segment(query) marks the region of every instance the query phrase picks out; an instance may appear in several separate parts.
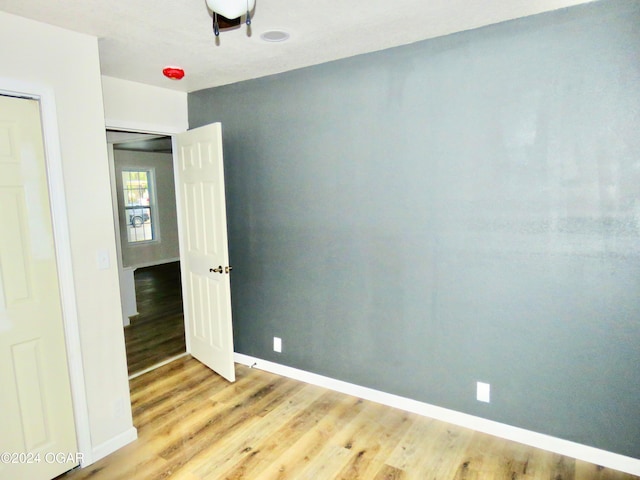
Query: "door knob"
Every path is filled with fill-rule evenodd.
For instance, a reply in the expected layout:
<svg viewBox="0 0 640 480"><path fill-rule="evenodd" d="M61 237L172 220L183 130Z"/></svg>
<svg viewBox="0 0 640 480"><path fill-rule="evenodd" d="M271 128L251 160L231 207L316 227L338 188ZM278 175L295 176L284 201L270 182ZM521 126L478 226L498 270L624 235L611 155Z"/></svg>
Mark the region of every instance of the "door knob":
<svg viewBox="0 0 640 480"><path fill-rule="evenodd" d="M229 266L225 267L225 273L229 274L233 267L232 266Z"/></svg>
<svg viewBox="0 0 640 480"><path fill-rule="evenodd" d="M218 268L210 268L209 271L214 273L218 273L222 274L223 272L223 268L222 266L218 266Z"/></svg>

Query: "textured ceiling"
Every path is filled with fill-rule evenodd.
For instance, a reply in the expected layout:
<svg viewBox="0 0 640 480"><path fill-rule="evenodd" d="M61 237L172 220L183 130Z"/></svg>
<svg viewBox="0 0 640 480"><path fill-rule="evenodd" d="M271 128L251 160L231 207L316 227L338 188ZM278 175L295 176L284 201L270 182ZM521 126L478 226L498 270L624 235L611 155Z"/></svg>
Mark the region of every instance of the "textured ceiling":
<svg viewBox="0 0 640 480"><path fill-rule="evenodd" d="M0 0L0 10L98 37L102 71L105 75L187 92L272 74L457 32L516 18L587 2L583 0L393 0L257 0L249 37L246 26L222 33L217 43L213 34L211 15L203 0ZM285 43L266 43L259 38L261 33L276 29L286 30L292 37ZM167 65L181 66L187 73L182 81L172 81L163 77L161 71Z"/></svg>

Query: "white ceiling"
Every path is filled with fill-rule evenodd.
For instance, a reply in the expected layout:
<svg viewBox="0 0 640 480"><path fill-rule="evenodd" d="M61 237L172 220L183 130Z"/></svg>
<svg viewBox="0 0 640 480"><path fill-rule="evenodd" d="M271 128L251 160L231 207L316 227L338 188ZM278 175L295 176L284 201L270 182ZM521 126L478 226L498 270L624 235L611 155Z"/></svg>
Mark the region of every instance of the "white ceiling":
<svg viewBox="0 0 640 480"><path fill-rule="evenodd" d="M105 75L187 92L263 76L435 37L586 2L590 0L281 0L257 0L251 30L251 37L247 36L247 27L221 33L218 45L212 31L212 18L204 0L0 0L0 10L98 37L102 71ZM266 43L259 38L261 33L276 29L286 30L292 37L285 43ZM182 81L167 80L162 74L163 66L180 65L187 73Z"/></svg>

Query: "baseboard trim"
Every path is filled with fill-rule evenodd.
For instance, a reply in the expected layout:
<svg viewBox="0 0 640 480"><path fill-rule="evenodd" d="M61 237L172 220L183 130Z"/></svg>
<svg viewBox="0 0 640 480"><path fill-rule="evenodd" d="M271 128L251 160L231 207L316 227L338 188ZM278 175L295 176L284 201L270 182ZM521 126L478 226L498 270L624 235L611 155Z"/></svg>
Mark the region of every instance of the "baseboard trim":
<svg viewBox="0 0 640 480"><path fill-rule="evenodd" d="M180 257L173 257L171 258L161 259L142 263L133 265L129 265L123 268L130 268L134 270L144 268L162 265L175 262L180 261Z"/></svg>
<svg viewBox="0 0 640 480"><path fill-rule="evenodd" d="M131 428L105 442L93 448L92 453L92 464L132 442L137 439L137 429L134 427ZM83 468L89 465L82 465Z"/></svg>
<svg viewBox="0 0 640 480"><path fill-rule="evenodd" d="M633 458L539 433L425 403L342 381L239 353L234 353L234 362L336 391L460 426L555 453L581 460L634 475L640 475L640 459Z"/></svg>

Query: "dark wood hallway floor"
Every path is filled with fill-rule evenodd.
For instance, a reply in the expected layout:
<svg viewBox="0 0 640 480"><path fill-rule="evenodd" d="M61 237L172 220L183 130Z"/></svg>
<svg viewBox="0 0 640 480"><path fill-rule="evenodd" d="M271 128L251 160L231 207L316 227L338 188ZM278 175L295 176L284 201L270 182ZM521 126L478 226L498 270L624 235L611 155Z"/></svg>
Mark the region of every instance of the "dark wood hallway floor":
<svg viewBox="0 0 640 480"><path fill-rule="evenodd" d="M165 264L137 269L135 273L136 297L139 315L132 317L131 325L125 328L125 338L127 354L128 370L130 375L143 370L186 351L185 341L183 309L180 278L180 266L179 261Z"/></svg>

